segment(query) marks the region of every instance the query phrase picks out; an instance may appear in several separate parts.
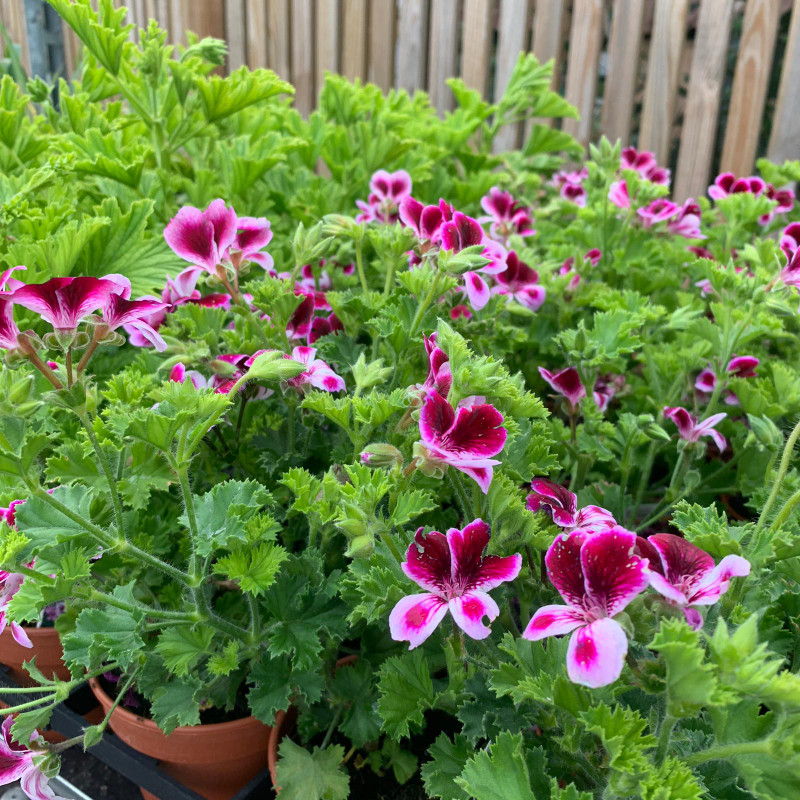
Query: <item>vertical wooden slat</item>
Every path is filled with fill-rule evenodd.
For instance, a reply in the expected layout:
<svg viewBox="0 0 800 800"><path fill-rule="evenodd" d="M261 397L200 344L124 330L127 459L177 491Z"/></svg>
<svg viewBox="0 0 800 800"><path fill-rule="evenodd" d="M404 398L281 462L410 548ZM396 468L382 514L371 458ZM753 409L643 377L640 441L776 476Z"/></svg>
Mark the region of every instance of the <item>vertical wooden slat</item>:
<svg viewBox="0 0 800 800"><path fill-rule="evenodd" d="M266 67L268 63L267 46L267 33L266 4L265 0L247 0L246 16L247 64L251 69L255 68Z"/></svg>
<svg viewBox="0 0 800 800"><path fill-rule="evenodd" d="M684 112L674 189L674 197L679 200L704 194L709 182L712 159L718 124L718 114L724 77L733 10L734 0L716 0L701 4L694 45L687 99Z"/></svg>
<svg viewBox="0 0 800 800"><path fill-rule="evenodd" d="M309 114L313 108L314 103L313 12L312 0L292 0L291 7L291 79L295 89L294 103L299 112L305 116Z"/></svg>
<svg viewBox="0 0 800 800"><path fill-rule="evenodd" d="M379 86L383 91L387 91L391 88L393 81L395 26L395 0L373 0L370 6L370 22L369 60L367 77L369 81Z"/></svg>
<svg viewBox="0 0 800 800"><path fill-rule="evenodd" d="M644 8L644 0L618 0L614 4L611 30L608 51L609 63L603 99L602 120L601 126L604 134L612 141L620 139L624 146L629 143L633 106L639 63L639 50L642 37L642 24Z"/></svg>
<svg viewBox="0 0 800 800"><path fill-rule="evenodd" d="M597 75L599 54L602 40L602 0L575 0L569 41L570 47L567 68L565 95L567 100L577 107L580 116L578 120L570 119L564 120L563 129L577 138L585 146L592 136L594 109L597 87Z"/></svg>
<svg viewBox="0 0 800 800"><path fill-rule="evenodd" d="M268 51L268 66L282 78L288 80L290 76L289 0L267 0L267 29Z"/></svg>
<svg viewBox="0 0 800 800"><path fill-rule="evenodd" d="M553 71L552 86L557 92L560 88L564 45L563 32L566 13L566 0L542 0L536 4L533 23L533 38L532 49L534 54L541 64L553 60ZM553 119L534 118L526 121L524 128L524 138L527 142L534 124L542 124L553 125Z"/></svg>
<svg viewBox="0 0 800 800"><path fill-rule="evenodd" d="M457 8L457 3L453 0L432 0L431 5L428 76L428 84L432 104L441 111L452 110L453 102L452 94L446 84L446 80L456 74L458 53L457 48L458 26L460 19Z"/></svg>
<svg viewBox="0 0 800 800"><path fill-rule="evenodd" d="M186 24L183 11L183 0L169 0L170 34L170 40L174 43L179 43L186 44L185 36Z"/></svg>
<svg viewBox="0 0 800 800"><path fill-rule="evenodd" d="M412 91L425 88L427 72L426 55L427 51L428 7L427 0L398 0L398 32L396 44L395 73L395 86Z"/></svg>
<svg viewBox="0 0 800 800"><path fill-rule="evenodd" d="M315 17L316 54L315 67L316 74L315 93L317 98L324 82L324 71L338 72L340 68L340 50L339 45L340 37L339 5L337 0L316 0Z"/></svg>
<svg viewBox="0 0 800 800"><path fill-rule="evenodd" d="M784 56L778 95L773 120L768 152L770 160L780 162L784 160L800 158L800 116L798 112L800 105L800 0L794 0L787 45Z"/></svg>
<svg viewBox="0 0 800 800"><path fill-rule="evenodd" d="M739 175L748 174L753 168L769 81L773 53L780 12L780 4L774 0L748 0L745 10L742 32L737 58L721 161L721 171L729 171Z"/></svg>
<svg viewBox="0 0 800 800"><path fill-rule="evenodd" d="M19 56L26 73L30 71L30 63L24 6L21 0L0 0L0 16L14 45L19 45ZM3 40L0 52L4 52L7 46Z"/></svg>
<svg viewBox="0 0 800 800"><path fill-rule="evenodd" d="M494 101L498 101L503 95L520 53L527 50L528 16L528 0L501 0L499 20L498 41L494 87ZM500 152L514 148L518 145L521 132L519 124L506 126L498 132L493 144L494 152Z"/></svg>
<svg viewBox="0 0 800 800"><path fill-rule="evenodd" d="M462 42L461 76L467 86L477 90L484 97L488 90L492 37L491 17L492 11L492 0L464 0Z"/></svg>
<svg viewBox="0 0 800 800"><path fill-rule="evenodd" d="M674 111L680 76L679 71L682 50L686 35L686 20L688 0L656 0L648 64L639 140L640 148L652 151L659 163L664 164L669 159L674 117Z"/></svg>
<svg viewBox="0 0 800 800"><path fill-rule="evenodd" d="M248 62L247 46L246 17L247 12L245 8L244 0L225 0L224 7L225 37L228 47L227 65L229 73L242 66Z"/></svg>
<svg viewBox="0 0 800 800"><path fill-rule="evenodd" d="M367 7L366 0L344 0L343 7L342 28L343 32L342 53L342 74L350 80L358 78L363 80L366 76L367 18Z"/></svg>

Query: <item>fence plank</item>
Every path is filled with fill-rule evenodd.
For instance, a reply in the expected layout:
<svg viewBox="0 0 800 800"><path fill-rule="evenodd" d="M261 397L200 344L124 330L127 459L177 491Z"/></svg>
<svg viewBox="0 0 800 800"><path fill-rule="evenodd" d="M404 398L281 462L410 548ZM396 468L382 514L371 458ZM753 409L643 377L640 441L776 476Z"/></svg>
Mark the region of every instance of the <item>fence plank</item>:
<svg viewBox="0 0 800 800"><path fill-rule="evenodd" d="M551 86L559 92L562 82L562 64L565 43L563 33L566 14L566 0L548 0L544 2L540 1L536 5L533 23L533 37L532 51L541 64L553 60L553 76ZM534 118L526 121L524 128L524 140L527 141L535 123L553 126L553 120L548 118Z"/></svg>
<svg viewBox="0 0 800 800"><path fill-rule="evenodd" d="M367 7L366 0L344 0L342 22L343 35L342 54L342 74L350 80L357 78L364 80L366 76L366 56L367 38L366 34L367 20Z"/></svg>
<svg viewBox="0 0 800 800"><path fill-rule="evenodd" d="M427 50L428 8L427 0L398 0L398 34L395 52L395 86L412 92L417 89L425 89L427 72L426 56Z"/></svg>
<svg viewBox="0 0 800 800"><path fill-rule="evenodd" d="M527 35L528 31L528 0L501 0L498 28L498 42L496 58L496 68L494 86L494 100L499 100L507 86L520 52L528 49ZM521 125L516 124L506 126L498 132L493 144L494 153L518 147L521 134Z"/></svg>
<svg viewBox="0 0 800 800"><path fill-rule="evenodd" d="M14 44L19 45L19 53L21 62L27 74L30 69L30 63L25 15L23 3L18 0L0 0L0 17L8 32L10 38ZM0 52L5 52L6 46L3 40Z"/></svg>
<svg viewBox="0 0 800 800"><path fill-rule="evenodd" d="M247 63L252 68L266 67L268 63L267 44L267 12L265 0L246 0L246 30L247 52Z"/></svg>
<svg viewBox="0 0 800 800"><path fill-rule="evenodd" d="M674 196L679 200L704 194L709 182L711 165L718 124L718 115L733 13L734 0L717 0L713 3L705 2L701 4L695 39L688 92L681 133L676 176L674 184Z"/></svg>
<svg viewBox="0 0 800 800"><path fill-rule="evenodd" d="M225 38L228 48L227 63L228 71L231 72L246 64L253 66L250 62L248 51L248 38L246 28L246 19L247 11L243 0L225 0L224 6Z"/></svg>
<svg viewBox="0 0 800 800"><path fill-rule="evenodd" d="M800 107L800 0L794 0L787 45L784 57L778 95L773 120L767 156L772 160L780 162L787 159L796 159L800 157L800 117L797 112Z"/></svg>
<svg viewBox="0 0 800 800"><path fill-rule="evenodd" d="M201 38L209 36L225 39L225 10L223 4L213 0L183 0L181 11L184 23L183 27L179 32L183 37L185 28L197 34Z"/></svg>
<svg viewBox="0 0 800 800"><path fill-rule="evenodd" d="M267 0L267 14L268 66L282 78L287 80L291 77L290 62L289 11L289 0Z"/></svg>
<svg viewBox="0 0 800 800"><path fill-rule="evenodd" d="M170 24L169 31L170 33L169 40L174 43L186 43L185 33L186 29L186 22L183 12L183 0L169 0L169 20Z"/></svg>
<svg viewBox="0 0 800 800"><path fill-rule="evenodd" d="M689 0L656 0L641 122L639 142L640 147L652 151L662 165L669 159L674 117L675 101L679 84L681 55L686 35L686 18Z"/></svg>
<svg viewBox="0 0 800 800"><path fill-rule="evenodd" d="M314 89L313 14L312 0L291 0L291 81L295 88L294 105L301 114L308 116L313 109L315 101Z"/></svg>
<svg viewBox="0 0 800 800"><path fill-rule="evenodd" d="M315 25L316 47L315 72L316 76L315 89L317 96L324 82L324 71L339 72L340 31L339 6L337 0L316 0L315 11Z"/></svg>
<svg viewBox="0 0 800 800"><path fill-rule="evenodd" d="M374 0L370 5L370 30L368 76L369 81L376 84L384 91L388 91L392 86L393 82L395 27L395 0Z"/></svg>
<svg viewBox="0 0 800 800"><path fill-rule="evenodd" d="M597 89L597 77L599 54L602 41L602 0L575 0L570 33L570 48L567 67L565 98L577 108L580 116L578 120L570 119L564 120L563 129L574 136L584 145L588 144L593 132L594 105Z"/></svg>
<svg viewBox="0 0 800 800"><path fill-rule="evenodd" d="M644 0L618 0L614 5L608 53L609 62L602 107L602 128L605 135L612 141L620 139L625 147L629 142L632 119L632 114L639 64L639 50L642 39L642 25L644 10Z"/></svg>
<svg viewBox="0 0 800 800"><path fill-rule="evenodd" d="M468 87L478 90L483 97L487 94L490 63L492 36L491 18L492 6L491 0L464 0L462 41L461 76Z"/></svg>
<svg viewBox="0 0 800 800"><path fill-rule="evenodd" d="M749 0L746 6L741 38L737 58L721 161L721 171L730 171L738 174L748 174L752 169L755 158L768 86L773 52L780 13L780 4L771 0Z"/></svg>
<svg viewBox="0 0 800 800"><path fill-rule="evenodd" d="M457 44L459 16L455 12L455 4L450 0L432 0L431 7L429 51L429 67L428 84L432 104L442 111L451 110L453 106L453 96L446 84L447 78L453 77L457 70Z"/></svg>

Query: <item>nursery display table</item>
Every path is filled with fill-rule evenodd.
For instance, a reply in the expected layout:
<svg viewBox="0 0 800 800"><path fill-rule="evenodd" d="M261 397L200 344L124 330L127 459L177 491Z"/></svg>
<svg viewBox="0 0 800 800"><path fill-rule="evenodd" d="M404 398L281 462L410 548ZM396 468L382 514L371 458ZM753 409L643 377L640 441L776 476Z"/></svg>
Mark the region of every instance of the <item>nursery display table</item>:
<svg viewBox="0 0 800 800"><path fill-rule="evenodd" d="M205 800L202 796L163 772L155 759L145 756L122 742L109 727L100 742L92 747L91 754L120 774L163 800ZM56 708L51 719L50 728L68 738L77 736L88 723L83 715L98 705L89 687L85 685L72 692L68 699ZM230 799L232 800L261 800L272 795L272 787L268 770L266 769ZM6 667L0 667L0 685L12 688L18 686L10 676ZM5 694L2 699L10 705L23 702L28 696ZM74 793L77 800L82 800L89 797L78 789ZM64 785L64 796L69 797L68 791L74 787ZM51 785L54 790L59 791L58 781L54 780ZM0 794L0 800L4 800L5 795Z"/></svg>

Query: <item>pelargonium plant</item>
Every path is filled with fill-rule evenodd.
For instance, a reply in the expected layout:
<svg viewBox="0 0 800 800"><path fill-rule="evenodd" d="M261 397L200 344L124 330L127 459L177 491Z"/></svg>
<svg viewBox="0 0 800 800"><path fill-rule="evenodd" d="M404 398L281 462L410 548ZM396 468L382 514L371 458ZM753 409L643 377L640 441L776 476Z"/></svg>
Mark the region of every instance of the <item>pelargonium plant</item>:
<svg viewBox="0 0 800 800"><path fill-rule="evenodd" d="M391 94L330 75L308 122L286 100L293 89L265 69L217 76L223 44L198 39L175 51L154 22L135 39L111 2L50 0L88 50L75 82L60 84L58 105L48 86L1 81L0 105L14 123L0 149L4 172L0 344L5 354L0 399L0 624L24 647L27 627L53 620L72 680L51 680L29 662L31 700L4 712L0 782L20 779L29 798L50 798L60 750L99 741L109 717L74 739L51 746L37 732L72 689L89 678L104 681L116 704L135 704L165 731L201 723L206 710L273 723L278 712L296 709L297 729L284 731L276 775L283 792L312 800L367 796L376 779L418 798L781 800L800 794L800 537L800 474L795 457L800 409L798 217L789 185L800 178L800 164L759 162L760 177L718 176L704 197L670 197L670 172L650 154L602 141L585 155L570 137L537 121L575 111L550 90L550 69L521 56L505 95L491 106L457 79L450 82L458 111L440 120L423 95ZM498 130L528 117L534 121L524 148L498 157L491 151Z"/></svg>

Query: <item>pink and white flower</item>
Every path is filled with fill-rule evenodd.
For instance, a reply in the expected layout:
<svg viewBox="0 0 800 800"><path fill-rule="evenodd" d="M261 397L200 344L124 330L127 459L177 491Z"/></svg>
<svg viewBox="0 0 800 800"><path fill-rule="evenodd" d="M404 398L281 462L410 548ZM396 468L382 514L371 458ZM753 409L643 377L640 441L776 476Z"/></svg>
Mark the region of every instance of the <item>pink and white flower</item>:
<svg viewBox="0 0 800 800"><path fill-rule="evenodd" d="M750 572L750 563L742 557L734 554L727 555L716 566L712 557L700 548L679 536L671 534L656 534L647 538L637 537L636 553L648 561L650 585L665 598L667 603L682 609L689 625L696 630L703 626L703 617L694 606L705 606L714 604L728 590L732 577L746 577Z"/></svg>
<svg viewBox="0 0 800 800"><path fill-rule="evenodd" d="M440 240L441 226L452 219L454 213L452 206L441 199L438 205L425 205L410 196L401 201L399 207L399 218L402 224L412 230L423 245L427 243L437 244Z"/></svg>
<svg viewBox="0 0 800 800"><path fill-rule="evenodd" d="M756 176L752 176L745 178L738 178L731 172L719 174L715 179L714 184L708 187L708 193L711 198L717 201L736 193L751 193L755 195L759 195L766 191L766 183L760 178Z"/></svg>
<svg viewBox="0 0 800 800"><path fill-rule="evenodd" d="M22 282L12 277L12 273L17 270L26 270L25 266L20 265L6 270L0 274L0 349L13 350L18 347L18 336L20 332L14 320L13 313L13 301L12 294L15 289L25 286Z"/></svg>
<svg viewBox="0 0 800 800"><path fill-rule="evenodd" d="M429 364L429 369L427 377L421 387L426 395L430 390L446 398L449 393L452 383L452 376L449 361L449 357L445 351L438 347L437 340L437 333L433 332L429 338L423 334L423 341Z"/></svg>
<svg viewBox="0 0 800 800"><path fill-rule="evenodd" d="M272 255L262 251L273 238L270 221L263 217L236 217L236 237L225 255L236 269L244 262L256 263L268 272L274 273L274 261Z"/></svg>
<svg viewBox="0 0 800 800"><path fill-rule="evenodd" d="M13 638L21 647L32 648L33 644L22 626L18 623L7 619L7 609L14 596L19 590L25 578L24 574L0 571L0 635L8 624Z"/></svg>
<svg viewBox="0 0 800 800"><path fill-rule="evenodd" d="M496 285L491 290L493 294L505 295L509 300L513 300L535 312L541 307L546 298L546 289L538 283L539 277L538 272L530 267L521 260L514 251L509 251L506 260L507 269L495 276Z"/></svg>
<svg viewBox="0 0 800 800"><path fill-rule="evenodd" d="M622 209L629 209L631 205L628 189L625 180L612 182L609 188L608 198L613 204Z"/></svg>
<svg viewBox="0 0 800 800"><path fill-rule="evenodd" d="M595 403L600 411L604 412L615 395L624 384L624 376L619 376L608 375L606 376L600 376L596 379L592 394Z"/></svg>
<svg viewBox="0 0 800 800"><path fill-rule="evenodd" d="M759 363L759 359L753 356L734 356L727 365L726 372L732 377L747 378L756 377L755 369ZM717 376L711 368L706 368L700 372L695 382L695 389L702 394L711 394L717 386ZM733 392L729 391L724 396L724 402L729 405L739 405L739 400Z"/></svg>
<svg viewBox="0 0 800 800"><path fill-rule="evenodd" d="M587 194L583 184L584 179L588 177L588 171L585 167L578 171L557 171L549 183L559 189L560 196L564 199L574 203L580 207L585 207L587 200Z"/></svg>
<svg viewBox="0 0 800 800"><path fill-rule="evenodd" d="M341 322L333 311L327 316L318 316L313 318L308 335L308 341L309 345L313 344L321 337L342 332L344 328Z"/></svg>
<svg viewBox="0 0 800 800"><path fill-rule="evenodd" d="M169 375L168 380L172 382L183 383L188 379L192 384L195 389L208 388L208 380L200 373L194 370L187 370L185 365L181 362L177 362L173 367Z"/></svg>
<svg viewBox="0 0 800 800"><path fill-rule="evenodd" d="M640 175L653 183L661 185L668 185L670 181L670 171L658 165L654 153L647 151L638 151L632 147L627 147L622 150L620 162L621 169L630 169L639 173Z"/></svg>
<svg viewBox="0 0 800 800"><path fill-rule="evenodd" d="M499 608L488 592L501 584L515 579L520 572L522 559L519 554L506 557L482 555L490 539L489 526L479 518L460 529L450 528L445 535L435 530L423 536L423 529L419 528L401 566L406 576L427 591L402 598L394 607L389 618L391 636L396 641L409 641L409 649L414 649L427 639L449 611L455 623L471 638L480 640L489 636L492 630L482 622L485 616L491 622L499 615Z"/></svg>
<svg viewBox="0 0 800 800"><path fill-rule="evenodd" d="M573 682L592 688L608 685L618 679L623 669L628 643L625 631L613 617L621 612L649 584L646 562L634 553L636 534L617 526L589 533L581 530L558 536L548 550L545 559L549 578L567 605L548 605L537 610L523 633L524 638L535 641L551 636L572 633L567 654L567 673Z"/></svg>
<svg viewBox="0 0 800 800"><path fill-rule="evenodd" d="M664 418L670 419L677 426L680 437L690 442L697 442L701 437L710 436L721 453L727 446L727 439L714 427L728 415L724 412L716 414L702 421L682 407L665 407L663 413Z"/></svg>
<svg viewBox="0 0 800 800"><path fill-rule="evenodd" d="M577 505L577 496L564 487L545 478L534 478L531 482L532 493L526 497L526 506L530 511L535 512L542 510L549 514L555 524L567 530L579 528L612 527L617 524L611 512L599 506L590 505L578 510Z"/></svg>
<svg viewBox="0 0 800 800"><path fill-rule="evenodd" d="M145 340L159 351L164 351L167 347L166 343L158 332L151 325L148 320L168 308L168 304L154 299L142 298L133 301L129 299L131 291L129 279L120 277L116 282L121 285L124 290L119 294L111 294L101 310L102 322L96 323L104 328L101 338L123 326L136 331L141 338Z"/></svg>
<svg viewBox="0 0 800 800"><path fill-rule="evenodd" d="M493 475L493 467L501 462L494 458L504 447L507 435L502 414L490 404L466 401L455 410L437 391L429 391L420 413L419 428L422 441L415 445L415 454L422 469L435 470L451 466L475 480L483 493L487 494Z"/></svg>
<svg viewBox="0 0 800 800"><path fill-rule="evenodd" d="M571 291L575 289L581 282L581 277L575 269L575 257L569 257L564 261L559 269L558 274L563 276L572 274L572 276L566 288ZM592 267L596 266L599 262L602 256L602 252L598 248L594 248L584 253L583 262L589 262Z"/></svg>
<svg viewBox="0 0 800 800"><path fill-rule="evenodd" d="M791 261L794 255L800 247L800 222L793 222L786 226L783 230L780 241L780 246L789 261Z"/></svg>
<svg viewBox="0 0 800 800"><path fill-rule="evenodd" d="M303 387L308 386L329 392L335 392L342 391L346 388L344 379L337 375L326 362L316 357L316 348L304 346L298 346L293 349L291 359L306 366L305 371L287 381L287 385L295 388L299 391L303 391ZM260 353L256 353L252 358L253 359Z"/></svg>
<svg viewBox="0 0 800 800"><path fill-rule="evenodd" d="M791 257L787 264L781 271L779 275L780 280L788 287L792 287L800 289L800 250L797 250Z"/></svg>
<svg viewBox="0 0 800 800"><path fill-rule="evenodd" d="M644 227L648 228L659 222L665 221L676 215L680 208L674 203L664 198L660 198L653 201L646 207L637 209L637 214L642 218Z"/></svg>
<svg viewBox="0 0 800 800"><path fill-rule="evenodd" d="M42 761L52 758L43 750L32 749L15 742L10 731L15 719L7 715L0 728L0 787L19 781L21 790L31 800L65 800L55 795L49 784L49 779L42 770ZM31 743L37 743L41 736L35 731L31 736Z"/></svg>
<svg viewBox="0 0 800 800"><path fill-rule="evenodd" d="M692 198L688 198L684 204L678 211L677 217L668 223L668 230L672 233L690 239L706 239L700 228L701 214L701 210L699 206Z"/></svg>
<svg viewBox="0 0 800 800"><path fill-rule="evenodd" d="M463 304L459 304L450 309L450 315L451 319L456 320L462 317L469 320L473 316L472 312L469 307Z"/></svg>
<svg viewBox="0 0 800 800"><path fill-rule="evenodd" d="M514 200L510 192L502 191L496 186L491 188L489 194L481 198L481 206L488 216L479 218L479 223L491 222L490 229L492 237L505 245L512 233L524 238L535 234L531 209Z"/></svg>
<svg viewBox="0 0 800 800"><path fill-rule="evenodd" d="M468 247L483 244L484 248L482 255L490 260L490 263L474 271L463 272L464 284L464 291L474 309L479 310L483 308L490 298L490 289L479 273L496 275L506 270L506 260L507 254L504 248L496 242L487 239L478 221L462 213L455 211L452 219L441 226L441 245L442 249L458 252Z"/></svg>
<svg viewBox="0 0 800 800"><path fill-rule="evenodd" d="M556 393L566 398L570 409L570 413L574 413L579 403L586 395L586 390L582 383L577 370L573 367L566 367L555 373L552 373L543 367L539 367L539 372L543 379L554 389Z"/></svg>
<svg viewBox="0 0 800 800"><path fill-rule="evenodd" d="M370 193L366 202L360 200L355 201L361 212L356 218L356 222L377 222L385 224L391 224L397 222L399 218L399 205L405 198L410 197L412 189L412 182L409 174L404 170L400 170L390 173L385 170L378 170L373 175L370 181Z"/></svg>
<svg viewBox="0 0 800 800"><path fill-rule="evenodd" d="M81 321L95 311L105 306L112 295L124 293L124 287L111 278L79 277L58 277L41 284L26 284L16 289L11 296L14 304L22 306L38 314L53 327L56 332L66 336L74 334Z"/></svg>

